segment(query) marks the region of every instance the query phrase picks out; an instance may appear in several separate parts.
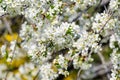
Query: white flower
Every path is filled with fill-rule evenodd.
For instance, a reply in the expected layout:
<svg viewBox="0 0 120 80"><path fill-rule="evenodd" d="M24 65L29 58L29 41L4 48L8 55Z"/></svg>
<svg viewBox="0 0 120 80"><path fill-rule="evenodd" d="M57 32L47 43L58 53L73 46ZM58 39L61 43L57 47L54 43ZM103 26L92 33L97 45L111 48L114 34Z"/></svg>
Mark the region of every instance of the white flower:
<svg viewBox="0 0 120 80"><path fill-rule="evenodd" d="M54 72L51 68L51 64L47 63L43 65L40 67L40 72L39 76L40 80L54 80L58 75L57 76L56 72Z"/></svg>
<svg viewBox="0 0 120 80"><path fill-rule="evenodd" d="M118 4L119 4L118 0L110 0L109 8L112 10L117 10L118 8Z"/></svg>
<svg viewBox="0 0 120 80"><path fill-rule="evenodd" d="M16 43L16 40L12 41L11 42L10 48L12 52L13 51L14 51Z"/></svg>
<svg viewBox="0 0 120 80"><path fill-rule="evenodd" d="M2 45L1 50L2 56L5 56L6 52L6 45Z"/></svg>
<svg viewBox="0 0 120 80"><path fill-rule="evenodd" d="M79 69L82 63L83 62L79 60L80 56L79 58L79 54L75 54L73 57L73 65L75 69Z"/></svg>
<svg viewBox="0 0 120 80"><path fill-rule="evenodd" d="M64 75L65 77L69 75L69 72L67 71L62 70L64 69L58 69L59 72L57 73Z"/></svg>
<svg viewBox="0 0 120 80"><path fill-rule="evenodd" d="M5 13L4 9L0 7L0 16L4 15Z"/></svg>
<svg viewBox="0 0 120 80"><path fill-rule="evenodd" d="M7 72L4 71L8 68L7 67L5 64L0 64L0 79L6 78L5 77L7 73Z"/></svg>
<svg viewBox="0 0 120 80"><path fill-rule="evenodd" d="M111 71L111 73L112 71L110 80L118 80L116 79L120 77L119 76L120 64L119 66L120 62L119 64L120 58L120 54L117 53L118 49L119 48L114 48L111 56L111 61L113 65L113 67Z"/></svg>
<svg viewBox="0 0 120 80"><path fill-rule="evenodd" d="M25 63L24 65L20 66L19 70L21 74L26 74L33 70L34 70L35 66L34 68L34 64L30 63Z"/></svg>
<svg viewBox="0 0 120 80"><path fill-rule="evenodd" d="M110 38L110 43L109 44L110 48L113 48L111 49L115 48L114 42L116 41L115 35L112 35Z"/></svg>
<svg viewBox="0 0 120 80"><path fill-rule="evenodd" d="M66 59L61 55L59 55L59 58L57 60L60 66L63 68L67 69L68 63Z"/></svg>

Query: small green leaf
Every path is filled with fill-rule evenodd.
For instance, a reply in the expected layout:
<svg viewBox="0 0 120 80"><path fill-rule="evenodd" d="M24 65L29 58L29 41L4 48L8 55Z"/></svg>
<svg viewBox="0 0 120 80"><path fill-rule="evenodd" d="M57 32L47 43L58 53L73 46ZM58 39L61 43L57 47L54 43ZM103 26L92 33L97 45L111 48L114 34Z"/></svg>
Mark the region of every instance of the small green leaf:
<svg viewBox="0 0 120 80"><path fill-rule="evenodd" d="M0 0L0 2L1 4L3 0Z"/></svg>

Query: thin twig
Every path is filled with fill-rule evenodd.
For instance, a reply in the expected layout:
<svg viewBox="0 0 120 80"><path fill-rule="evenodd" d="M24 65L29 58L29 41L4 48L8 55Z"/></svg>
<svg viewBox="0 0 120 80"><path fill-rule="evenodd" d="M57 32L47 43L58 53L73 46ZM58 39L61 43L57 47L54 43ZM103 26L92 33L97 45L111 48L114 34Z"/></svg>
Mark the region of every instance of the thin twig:
<svg viewBox="0 0 120 80"><path fill-rule="evenodd" d="M103 65L103 68L104 66L106 73L108 70L108 69L106 65L105 66L106 61L105 63L105 57L104 59L103 55L99 52L97 53ZM110 75L108 74L107 73L107 78L110 79Z"/></svg>
<svg viewBox="0 0 120 80"><path fill-rule="evenodd" d="M9 72L7 72L5 76L5 80L7 80L7 77Z"/></svg>
<svg viewBox="0 0 120 80"><path fill-rule="evenodd" d="M111 65L113 64L110 62L106 62L105 64L94 66L88 70L83 73L80 77L82 78L80 79L84 79L87 80L85 79L89 80L87 79L94 80L94 78L98 78L96 77L104 75L110 72L112 67ZM104 67L104 66L108 66L107 67L108 70L106 71ZM88 75L88 73L89 73L89 74ZM87 76L87 77L86 78L86 76Z"/></svg>
<svg viewBox="0 0 120 80"><path fill-rule="evenodd" d="M6 28L11 35L13 33L11 27L10 26L10 22L7 22L9 21L5 18L7 17L3 17L3 21L5 25Z"/></svg>
<svg viewBox="0 0 120 80"><path fill-rule="evenodd" d="M81 70L82 72L81 68L80 68L77 74L77 80L81 80L80 76ZM92 51L90 47L90 52L88 54L88 58L91 58ZM88 62L90 60L85 61Z"/></svg>
<svg viewBox="0 0 120 80"><path fill-rule="evenodd" d="M102 0L101 4L100 5L102 6L108 3L110 0Z"/></svg>
<svg viewBox="0 0 120 80"><path fill-rule="evenodd" d="M80 75L80 74L82 70L80 68L77 74L77 80L81 80Z"/></svg>
<svg viewBox="0 0 120 80"><path fill-rule="evenodd" d="M78 15L71 21L69 22L74 22L79 19L82 15L84 13L92 7L91 5L90 7L89 7L86 9L78 13Z"/></svg>
<svg viewBox="0 0 120 80"><path fill-rule="evenodd" d="M79 19L82 15L84 13L89 10L92 6L90 6L88 7L82 11L78 13L78 15L71 21L69 22L74 22ZM98 4L97 4L95 8L96 8L95 11L99 6L103 5L101 4L102 0L100 0Z"/></svg>
<svg viewBox="0 0 120 80"><path fill-rule="evenodd" d="M109 21L112 17L113 16L113 12L109 18L102 27L99 32L96 33L98 34L102 33L101 32Z"/></svg>
<svg viewBox="0 0 120 80"><path fill-rule="evenodd" d="M12 62L14 57L17 44L19 37L19 35L18 35L15 43L14 50L12 52L13 56L12 54L11 62Z"/></svg>
<svg viewBox="0 0 120 80"><path fill-rule="evenodd" d="M36 80L40 72L40 70L39 70L36 75L33 79L34 80Z"/></svg>

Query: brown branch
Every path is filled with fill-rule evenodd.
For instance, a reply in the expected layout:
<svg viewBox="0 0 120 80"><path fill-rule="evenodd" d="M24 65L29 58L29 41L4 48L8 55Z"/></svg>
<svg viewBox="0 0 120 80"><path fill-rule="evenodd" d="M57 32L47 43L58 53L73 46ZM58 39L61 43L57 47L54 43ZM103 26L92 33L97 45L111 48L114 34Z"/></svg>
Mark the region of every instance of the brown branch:
<svg viewBox="0 0 120 80"><path fill-rule="evenodd" d="M108 3L109 3L110 0L102 0L101 4L99 5L103 6Z"/></svg>
<svg viewBox="0 0 120 80"><path fill-rule="evenodd" d="M78 13L78 15L72 20L69 22L74 22L78 20L82 15L82 14L87 12L91 7L92 7L94 6L90 6L88 7L82 11ZM104 5L103 4L102 2L104 1L100 0L98 4L96 5L94 10L96 11L97 8ZM102 4L101 5L101 3L102 3Z"/></svg>
<svg viewBox="0 0 120 80"><path fill-rule="evenodd" d="M106 72L108 71L108 69L106 65L103 65L106 63L105 60L104 56L99 52L97 53L101 61ZM108 73L107 76L108 80L110 77L110 75Z"/></svg>
<svg viewBox="0 0 120 80"><path fill-rule="evenodd" d="M106 63L101 65L95 66L94 66L88 70L83 73L80 77L82 79L92 79L93 80L93 79L98 77L101 76L102 76L110 72L112 67L112 63L110 62L106 62ZM105 70L104 66L108 67L107 68L107 70ZM89 73L89 74L88 75L88 73ZM87 76L87 77L86 78L86 76Z"/></svg>
<svg viewBox="0 0 120 80"><path fill-rule="evenodd" d="M112 18L113 14L114 13L112 13L109 18L105 23L97 34L100 34L101 32L110 20Z"/></svg>
<svg viewBox="0 0 120 80"><path fill-rule="evenodd" d="M78 15L71 21L69 22L74 22L78 20L82 15L84 13L92 7L91 5L90 7L89 7L86 9L78 13Z"/></svg>
<svg viewBox="0 0 120 80"><path fill-rule="evenodd" d="M11 25L10 21L7 20L6 17L3 17L3 21L5 25L5 27L11 35L13 33L11 28L10 25Z"/></svg>
<svg viewBox="0 0 120 80"><path fill-rule="evenodd" d="M38 76L39 76L40 70L39 70L36 75L33 79L33 80L37 80Z"/></svg>

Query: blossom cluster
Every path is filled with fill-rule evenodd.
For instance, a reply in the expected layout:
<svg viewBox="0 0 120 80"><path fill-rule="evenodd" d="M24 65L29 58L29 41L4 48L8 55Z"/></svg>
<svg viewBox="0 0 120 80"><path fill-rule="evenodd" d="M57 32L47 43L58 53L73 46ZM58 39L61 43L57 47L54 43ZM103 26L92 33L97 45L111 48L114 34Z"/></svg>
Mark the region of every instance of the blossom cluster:
<svg viewBox="0 0 120 80"><path fill-rule="evenodd" d="M4 60L3 63L0 63L0 79L13 80L25 80L23 79L32 80L36 80L34 79L43 80L52 80L56 79L60 75L64 75L65 77L69 75L69 71L68 69L71 65L75 69L80 69L85 70L91 67L92 65L91 63L93 60L92 56L91 58L92 53L99 53L102 49L101 44L102 46L101 40L102 40L100 36L105 36L111 34L108 32L113 30L114 34L110 35L110 48L114 50L115 46L114 44L116 40L119 44L120 43L119 32L120 31L119 26L120 26L118 18L117 19L116 14L119 14L118 3L120 3L116 0L112 0L110 1L108 11L104 11L103 13L96 13L92 16L86 18L87 13L80 16L79 22L81 23L77 24L76 22L70 22L70 20L74 18L73 17L71 18L72 15L74 15L80 11L82 12L82 10L87 9L88 6L93 6L97 5L98 1L96 0L41 0L2 0L0 3L0 16L1 16L7 13L11 16L20 15L24 15L26 19L26 21L21 25L21 29L19 33L19 36L21 40L20 44L17 43L17 40L13 41L11 41L10 45L4 44L1 48L0 60ZM115 65L119 63L119 56L114 55L113 65ZM112 72L114 73L116 70L115 66ZM92 29L89 32L88 29ZM24 59L21 62L20 59ZM113 75L117 75L119 73L117 73ZM115 14L111 14L109 13L115 13Z"/></svg>
<svg viewBox="0 0 120 80"><path fill-rule="evenodd" d="M111 56L111 60L113 65L113 69L110 71L112 71L110 80L118 80L120 77L120 71L119 73L120 67L120 62L119 64L120 58L120 54L118 52L117 54L118 48L114 48L116 49L113 49L113 52Z"/></svg>

